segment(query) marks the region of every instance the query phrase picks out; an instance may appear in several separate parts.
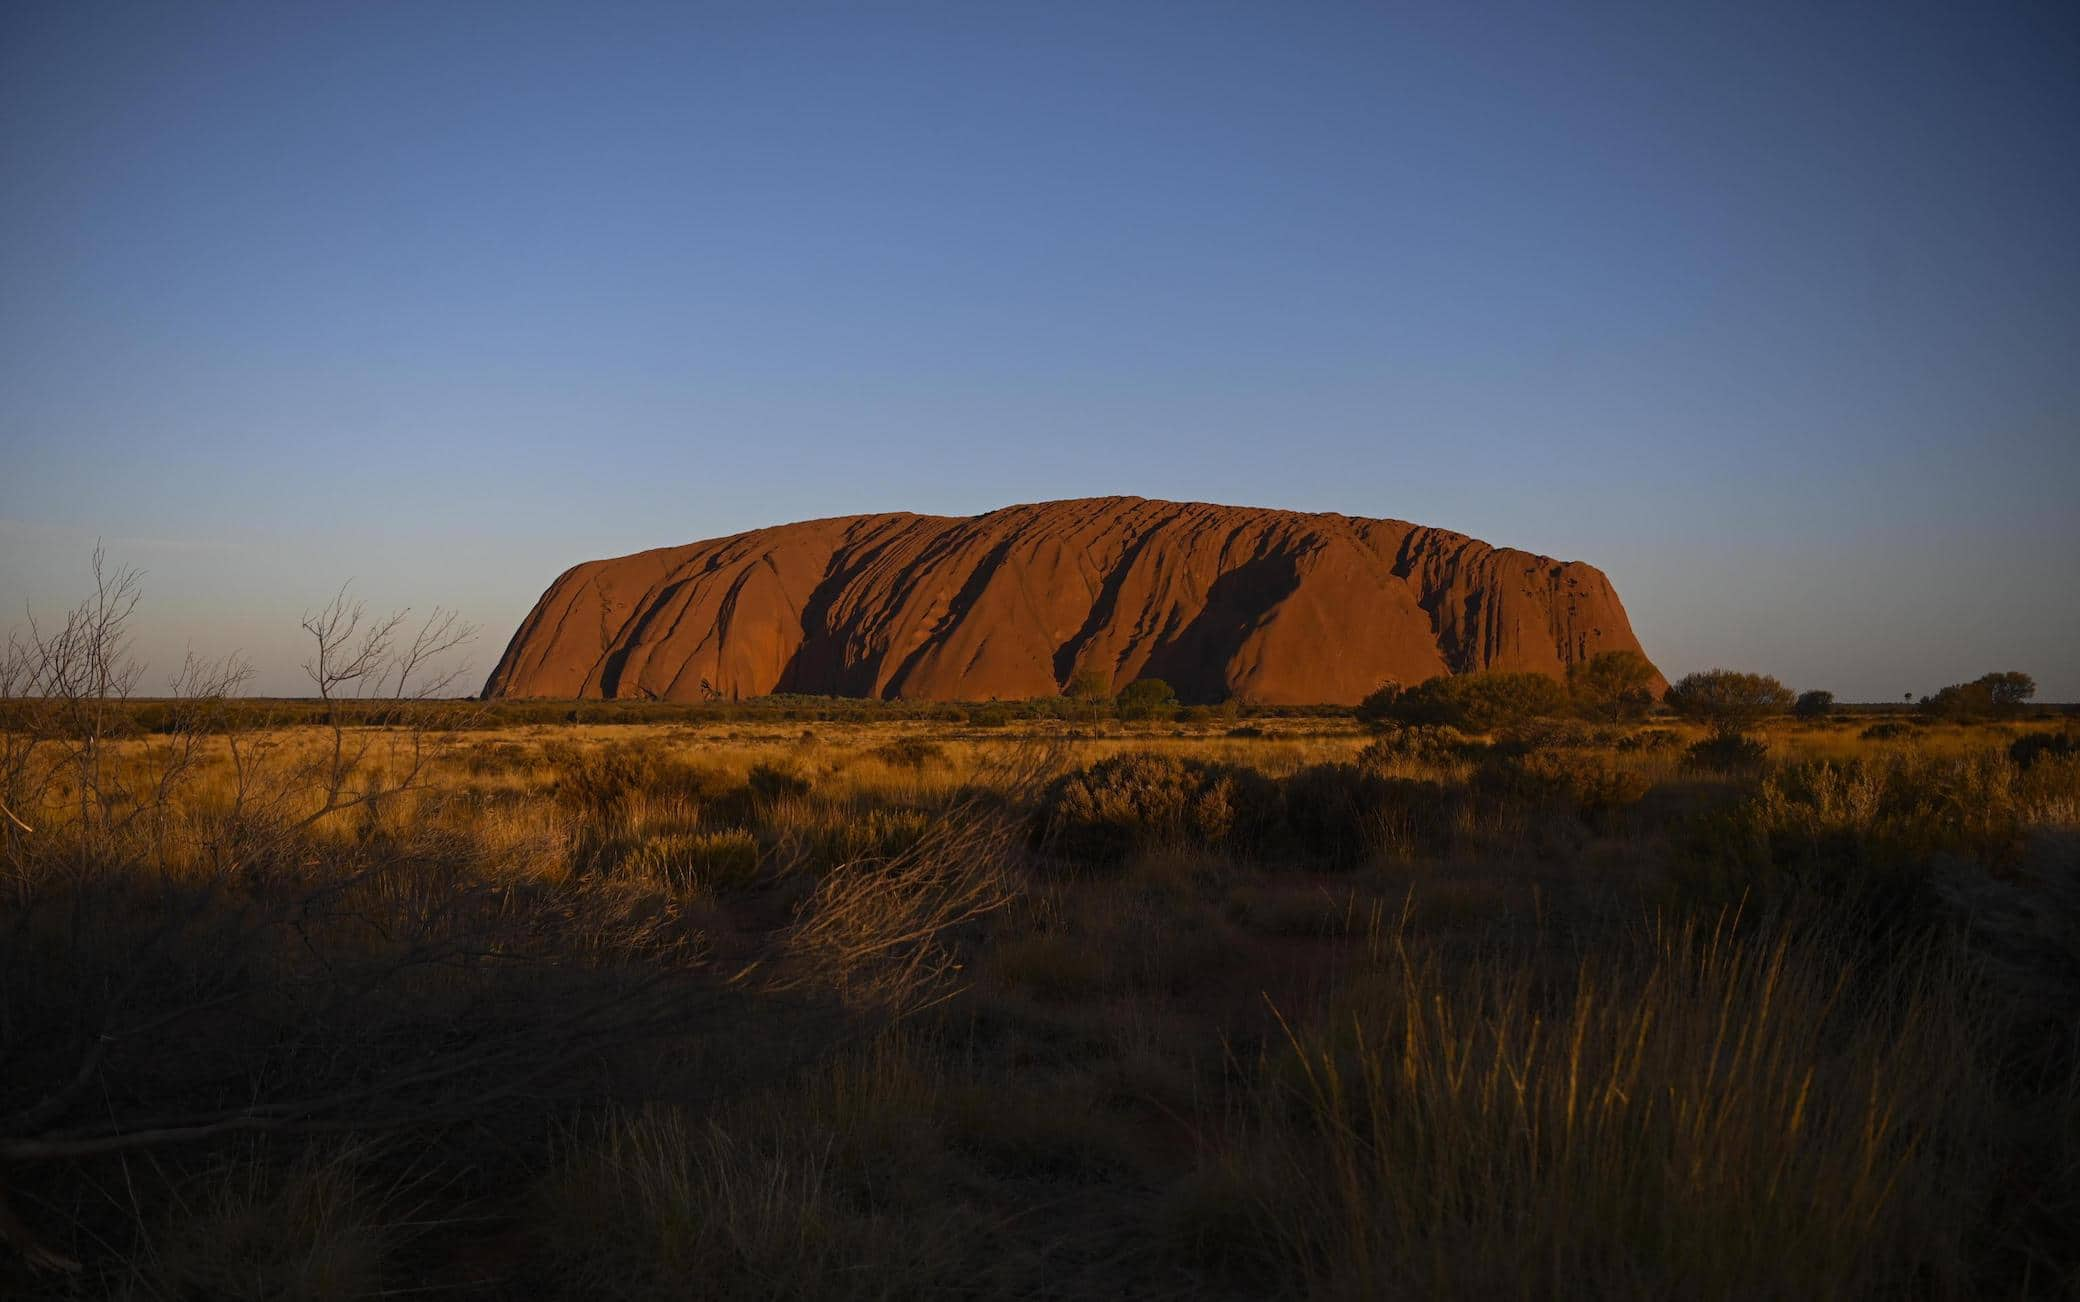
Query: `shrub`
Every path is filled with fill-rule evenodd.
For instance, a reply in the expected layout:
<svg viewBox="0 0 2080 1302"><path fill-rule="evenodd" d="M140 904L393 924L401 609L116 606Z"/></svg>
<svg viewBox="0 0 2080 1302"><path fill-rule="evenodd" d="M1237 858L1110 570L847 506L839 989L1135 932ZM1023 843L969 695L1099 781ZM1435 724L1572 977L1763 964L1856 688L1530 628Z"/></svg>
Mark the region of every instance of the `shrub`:
<svg viewBox="0 0 2080 1302"><path fill-rule="evenodd" d="M1578 721L1564 718L1544 718L1529 720L1500 730L1492 748L1512 754L1526 754L1538 751L1576 750L1614 746L1618 739L1617 733L1608 728L1586 725Z"/></svg>
<svg viewBox="0 0 2080 1302"><path fill-rule="evenodd" d="M1720 669L1688 674L1670 689L1664 701L1680 715L1707 723L1722 734L1736 733L1766 717L1783 712L1793 704L1793 694L1780 682L1771 676Z"/></svg>
<svg viewBox="0 0 2080 1302"><path fill-rule="evenodd" d="M1360 765L1331 763L1308 766L1291 775L1284 783L1284 809L1288 827L1298 846L1310 855L1337 863L1347 863L1361 856L1374 839L1370 820L1385 801L1388 779Z"/></svg>
<svg viewBox="0 0 2080 1302"><path fill-rule="evenodd" d="M1568 707L1567 693L1559 682L1542 674L1514 671L1489 671L1436 677L1399 694L1383 707L1383 718L1407 724L1441 725L1483 731L1523 724L1532 719L1562 715Z"/></svg>
<svg viewBox="0 0 2080 1302"><path fill-rule="evenodd" d="M1604 763L1571 768L1568 775L1568 792L1582 815L1593 823L1602 824L1618 811L1638 804L1653 786L1648 775L1632 769L1618 768Z"/></svg>
<svg viewBox="0 0 2080 1302"><path fill-rule="evenodd" d="M1135 851L1188 842L1207 846L1250 843L1277 820L1278 789L1269 779L1249 768L1147 752L1137 752L1107 758L1054 781L1042 795L1039 828L1042 843L1059 854L1116 863Z"/></svg>
<svg viewBox="0 0 2080 1302"><path fill-rule="evenodd" d="M1736 732L1719 731L1690 746L1686 753L1687 763L1693 767L1714 772L1735 772L1760 768L1766 760L1767 748L1764 743Z"/></svg>
<svg viewBox="0 0 2080 1302"><path fill-rule="evenodd" d="M2036 685L2029 674L2010 671L1987 674L1971 682L1951 685L1920 702L1921 711L1933 717L1956 720L1966 720L2015 714L2035 694Z"/></svg>
<svg viewBox="0 0 2080 1302"><path fill-rule="evenodd" d="M1380 773L1396 767L1411 765L1436 765L1464 757L1476 745L1466 735L1449 726L1391 726L1358 753L1356 763L1359 768L1368 772Z"/></svg>
<svg viewBox="0 0 2080 1302"><path fill-rule="evenodd" d="M1803 719L1815 719L1830 715L1834 711L1835 699L1833 692L1815 689L1799 694L1793 706L1793 713L1795 717Z"/></svg>
<svg viewBox="0 0 2080 1302"><path fill-rule="evenodd" d="M1163 680L1151 678L1135 680L1119 693L1117 705L1122 719L1142 719L1154 717L1175 707L1178 701L1174 690Z"/></svg>
<svg viewBox="0 0 2080 1302"><path fill-rule="evenodd" d="M1588 718L1611 722L1643 718L1651 709L1654 701L1652 686L1655 673L1653 666L1637 651L1620 650L1604 652L1569 667L1567 685L1569 695L1578 711Z"/></svg>
<svg viewBox="0 0 2080 1302"><path fill-rule="evenodd" d="M921 769L931 764L942 764L946 762L945 750L937 743L921 738L903 738L871 748L867 753L893 767Z"/></svg>
<svg viewBox="0 0 2080 1302"><path fill-rule="evenodd" d="M545 756L554 767L556 775L552 788L559 801L576 809L598 815L620 807L641 788L644 776L642 765L630 751L616 746L584 751L573 747L555 746L546 749Z"/></svg>
<svg viewBox="0 0 2080 1302"><path fill-rule="evenodd" d="M1884 721L1870 725L1862 730L1859 735L1862 740L1882 741L1893 740L1910 734L1912 730L1908 725L1895 721Z"/></svg>
<svg viewBox="0 0 2080 1302"><path fill-rule="evenodd" d="M1522 753L1496 752L1477 774L1485 790L1536 800L1555 800L1567 804L1593 822L1612 811L1638 803L1652 786L1652 777L1636 770L1618 767L1601 754L1560 753L1552 750L1534 750Z"/></svg>
<svg viewBox="0 0 2080 1302"><path fill-rule="evenodd" d="M2008 748L2008 757L2020 769L2028 769L2040 759L2069 757L2080 753L2080 737L2070 734L2033 733L2014 740Z"/></svg>
<svg viewBox="0 0 2080 1302"><path fill-rule="evenodd" d="M675 796L698 802L719 796L726 788L727 778L654 745L619 744L587 748L558 743L544 748L544 757L555 775L551 787L557 799L574 810L600 818L623 808L636 796Z"/></svg>
<svg viewBox="0 0 2080 1302"><path fill-rule="evenodd" d="M1361 722L1380 724L1391 720L1403 691L1400 683L1388 682L1380 686L1366 696L1354 710L1355 715Z"/></svg>
<svg viewBox="0 0 2080 1302"><path fill-rule="evenodd" d="M1768 867L1825 896L1856 899L1875 917L1912 918L1932 906L1931 877L1944 860L1966 859L1986 869L2004 869L2024 850L2029 828L2068 815L2080 790L2080 765L2052 757L2025 772L1997 751L1958 757L1896 754L1841 763L1817 762L1792 766L1768 778L1745 809L1745 833L1730 840L1751 845Z"/></svg>
<svg viewBox="0 0 2080 1302"><path fill-rule="evenodd" d="M1111 693L1109 676L1095 669L1082 669L1073 674L1064 694L1075 699L1095 702L1110 699Z"/></svg>

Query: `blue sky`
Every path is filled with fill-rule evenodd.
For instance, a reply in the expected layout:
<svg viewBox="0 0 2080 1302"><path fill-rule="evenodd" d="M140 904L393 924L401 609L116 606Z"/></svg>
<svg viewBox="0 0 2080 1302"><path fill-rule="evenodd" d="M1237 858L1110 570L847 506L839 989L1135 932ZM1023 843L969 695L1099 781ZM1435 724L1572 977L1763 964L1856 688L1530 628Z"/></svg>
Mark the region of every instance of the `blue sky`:
<svg viewBox="0 0 2080 1302"><path fill-rule="evenodd" d="M11 4L0 9L0 623L78 594L94 539L148 573L138 649L160 671L194 650L247 652L266 691L298 691L297 616L350 578L373 605L456 606L485 627L473 658L486 671L538 592L570 562L803 518L895 508L961 514L1041 498L1121 493L1402 517L1604 567L1649 651L1671 674L1722 663L1877 700L2012 666L2036 674L2048 699L2080 698L2080 12L2070 5L705 4Z"/></svg>

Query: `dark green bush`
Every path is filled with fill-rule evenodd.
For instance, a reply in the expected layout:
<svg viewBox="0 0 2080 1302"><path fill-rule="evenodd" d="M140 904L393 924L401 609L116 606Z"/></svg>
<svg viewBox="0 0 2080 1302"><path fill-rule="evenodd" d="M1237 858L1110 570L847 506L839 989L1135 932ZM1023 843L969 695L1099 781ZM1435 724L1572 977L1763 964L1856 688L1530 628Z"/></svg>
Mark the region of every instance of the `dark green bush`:
<svg viewBox="0 0 2080 1302"><path fill-rule="evenodd" d="M1803 719L1815 719L1825 717L1833 713L1835 698L1832 692L1815 689L1799 694L1793 706L1793 713L1795 717Z"/></svg>
<svg viewBox="0 0 2080 1302"><path fill-rule="evenodd" d="M2024 704L2036 694L2036 683L2027 673L2008 671L1987 674L1971 682L1947 686L1931 697L1924 697L1918 707L1930 717L1960 721L2012 715L2019 712Z"/></svg>
<svg viewBox="0 0 2080 1302"><path fill-rule="evenodd" d="M1144 678L1131 683L1119 693L1117 700L1118 713L1122 719L1146 719L1163 715L1177 706L1177 697L1170 685L1160 679Z"/></svg>
<svg viewBox="0 0 2080 1302"><path fill-rule="evenodd" d="M1353 711L1356 718L1362 722L1378 725L1391 721L1403 690L1399 683L1390 682L1382 685L1364 697Z"/></svg>
<svg viewBox="0 0 2080 1302"><path fill-rule="evenodd" d="M1569 751L1616 745L1621 736L1614 729L1563 718L1536 718L1499 730L1492 748L1510 754L1526 754L1539 751Z"/></svg>
<svg viewBox="0 0 2080 1302"><path fill-rule="evenodd" d="M1708 723L1723 734L1733 734L1771 715L1781 714L1795 703L1791 691L1771 676L1720 669L1688 674L1671 687L1664 700L1679 715Z"/></svg>
<svg viewBox="0 0 2080 1302"><path fill-rule="evenodd" d="M1086 669L1075 672L1063 694L1073 699L1089 702L1107 701L1111 695L1110 679L1106 674L1095 669Z"/></svg>
<svg viewBox="0 0 2080 1302"><path fill-rule="evenodd" d="M1763 742L1736 732L1719 731L1690 746L1686 753L1686 762L1692 767L1712 772L1730 773L1760 769L1767 757L1767 747Z"/></svg>
<svg viewBox="0 0 2080 1302"><path fill-rule="evenodd" d="M1600 653L1587 661L1568 666L1567 691L1578 712L1590 719L1613 722L1643 718L1653 707L1654 666L1642 655L1632 651L1619 650Z"/></svg>
<svg viewBox="0 0 2080 1302"><path fill-rule="evenodd" d="M2031 733L2015 740L2008 748L2009 759L2020 769L2028 769L2040 759L2069 757L2080 753L2080 736L2069 734Z"/></svg>
<svg viewBox="0 0 2080 1302"><path fill-rule="evenodd" d="M1415 725L1440 725L1483 731L1520 725L1533 719L1563 716L1570 706L1566 692L1559 682L1542 674L1514 671L1490 671L1437 677L1388 698L1378 693L1360 708L1370 718Z"/></svg>

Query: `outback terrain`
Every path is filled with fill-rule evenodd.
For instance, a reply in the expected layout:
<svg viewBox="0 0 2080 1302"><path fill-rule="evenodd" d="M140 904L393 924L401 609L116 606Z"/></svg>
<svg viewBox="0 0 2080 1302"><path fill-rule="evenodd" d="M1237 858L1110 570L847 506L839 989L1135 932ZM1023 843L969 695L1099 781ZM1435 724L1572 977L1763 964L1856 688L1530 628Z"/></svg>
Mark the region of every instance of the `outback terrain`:
<svg viewBox="0 0 2080 1302"><path fill-rule="evenodd" d="M181 698L123 702L95 690L91 653L56 692L10 691L0 762L1 1289L23 1296L172 1298L1667 1297L2065 1297L2080 1281L2071 1225L2079 1209L2080 763L2065 718L2003 704L1998 675L1918 710L1842 712L1735 681L1677 684L1677 714L1637 696L1652 667L1617 661L1616 685L1468 674L1350 711L1182 707L1154 689L971 706L784 698L718 705L349 699L353 668L410 659L343 613L327 624L334 699L277 704L228 698L206 674Z"/></svg>

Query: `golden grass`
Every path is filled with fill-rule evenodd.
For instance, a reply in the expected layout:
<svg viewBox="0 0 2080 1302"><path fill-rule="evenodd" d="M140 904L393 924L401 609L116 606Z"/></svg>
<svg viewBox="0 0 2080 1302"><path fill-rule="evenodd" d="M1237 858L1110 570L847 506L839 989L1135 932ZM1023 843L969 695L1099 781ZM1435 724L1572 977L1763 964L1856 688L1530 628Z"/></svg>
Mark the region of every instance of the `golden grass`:
<svg viewBox="0 0 2080 1302"><path fill-rule="evenodd" d="M5 832L7 1087L0 1116L25 1114L76 1069L65 1048L123 994L135 1025L186 1002L207 1007L114 1049L90 1073L102 1109L242 1106L314 1079L349 1088L501 1027L560 1045L558 1015L623 983L673 1016L565 1051L520 1090L407 1127L403 1148L316 1147L296 1133L211 1138L152 1158L9 1166L15 1206L105 1286L148 1296L353 1296L398 1289L422 1275L545 1296L1934 1297L2055 1293L2080 1283L2062 1228L2080 1207L2080 1115L2072 974L2080 911L2060 912L2080 868L2080 763L2052 756L2020 769L2004 751L2023 727L1926 726L1867 740L1860 724L1772 724L1760 770L1702 771L1685 758L1702 731L1681 723L1383 750L1348 721L1302 718L1231 736L1227 724L723 723L499 728L430 739L368 729L354 790L409 788L329 813L308 781L336 741L322 728L286 728L206 746L167 800L152 795L175 743L152 737L111 743L98 806L61 776L20 809L36 832ZM1269 803L1171 821L1104 861L1065 856L1043 835L1053 779L1136 753L1209 764ZM1067 817L1154 818L1130 785ZM136 955L151 958L147 988L125 990ZM0 1258L0 1290L32 1277ZM82 1104L68 1135L102 1123Z"/></svg>
<svg viewBox="0 0 2080 1302"><path fill-rule="evenodd" d="M1597 958L1548 992L1522 967L1488 960L1455 970L1434 954L1398 946L1388 969L1344 992L1324 1018L1304 1029L1287 1026L1284 1045L1262 1065L1233 1146L1214 1163L1250 1200L1264 1238L1320 1297L1476 1297L1564 1291L1595 1297L1810 1298L1965 1292L1959 1225L1971 1219L1967 1191L1981 1189L1987 1089L1967 981L1938 954L1879 975L1847 971L1824 943L1776 926L1750 935L1690 924L1660 930L1636 953Z"/></svg>

